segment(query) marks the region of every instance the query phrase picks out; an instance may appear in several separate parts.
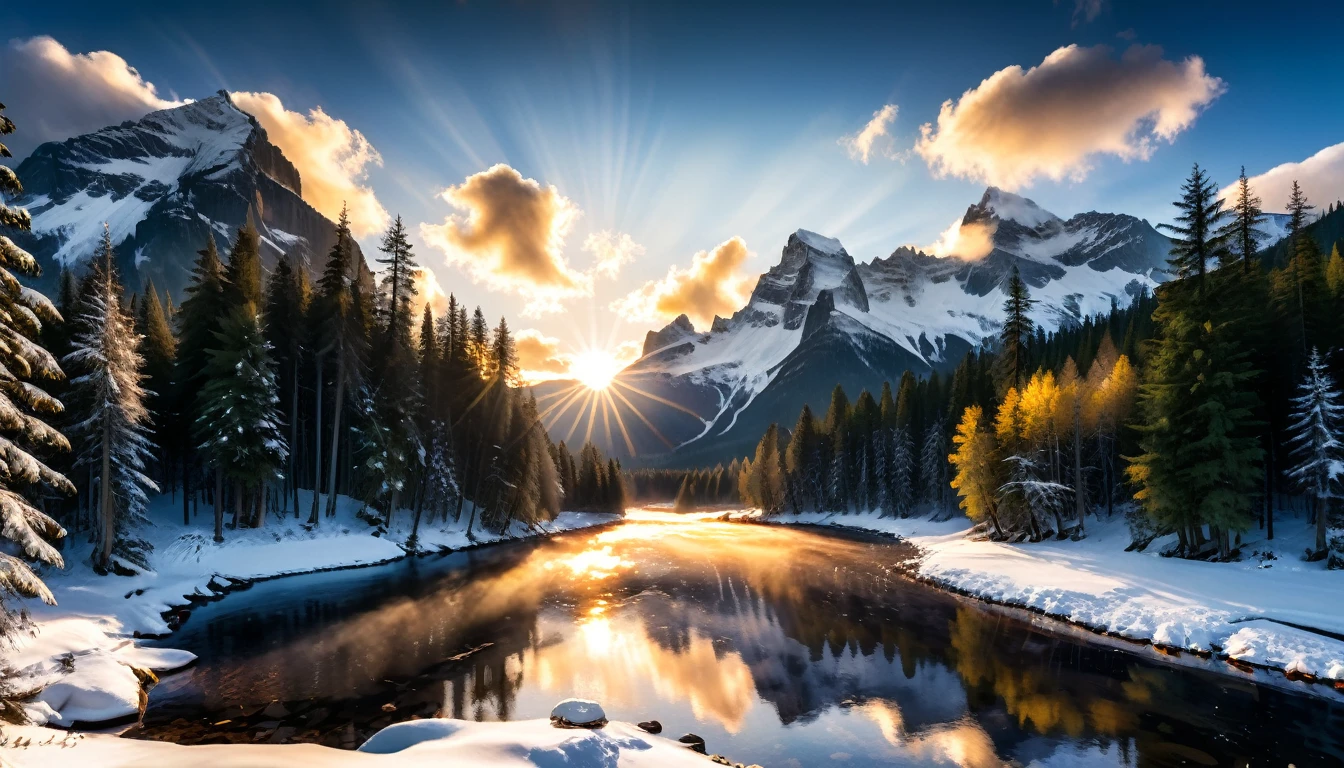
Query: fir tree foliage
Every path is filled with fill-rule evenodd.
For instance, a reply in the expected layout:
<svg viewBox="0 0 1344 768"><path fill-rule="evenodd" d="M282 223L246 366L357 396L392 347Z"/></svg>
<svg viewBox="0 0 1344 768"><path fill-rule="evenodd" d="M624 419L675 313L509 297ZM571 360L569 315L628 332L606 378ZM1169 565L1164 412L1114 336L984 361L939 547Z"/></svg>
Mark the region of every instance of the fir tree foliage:
<svg viewBox="0 0 1344 768"><path fill-rule="evenodd" d="M35 276L41 273L35 259L4 234L6 229L29 230L31 220L26 210L7 205L7 199L23 191L17 177L7 166L0 164L0 372L0 496L0 536L14 544L17 551L0 552L0 639L9 640L27 624L26 613L14 606L14 597L38 598L54 604L53 595L23 558L63 568L62 556L48 541L65 536L65 528L31 503L29 494L47 488L73 495L74 487L64 476L47 466L37 455L70 450L68 440L44 421L60 414L64 406L42 389L42 385L59 382L65 377L56 360L38 342L44 324L63 322L61 315L45 296L20 284L17 276ZM0 103L0 137L13 133L15 126ZM10 157L9 151L0 143L0 157Z"/></svg>
<svg viewBox="0 0 1344 768"><path fill-rule="evenodd" d="M110 234L105 227L101 248L88 278L76 318L72 349L63 362L79 375L71 380L72 396L80 404L83 417L70 430L79 447L75 467L90 467L95 478L99 524L94 530L93 566L97 572L127 572L148 567L147 557L150 545L137 533L147 522L148 495L160 489L146 473L147 464L153 459L155 447L150 435L150 413L145 402L149 394L143 387L145 358L140 353L141 339L129 310L123 304L124 289L117 276Z"/></svg>

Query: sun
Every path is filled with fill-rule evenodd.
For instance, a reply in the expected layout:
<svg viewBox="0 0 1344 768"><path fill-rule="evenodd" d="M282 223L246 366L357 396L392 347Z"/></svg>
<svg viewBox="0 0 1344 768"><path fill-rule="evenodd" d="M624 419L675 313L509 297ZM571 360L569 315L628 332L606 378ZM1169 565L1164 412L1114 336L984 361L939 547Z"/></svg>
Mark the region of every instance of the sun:
<svg viewBox="0 0 1344 768"><path fill-rule="evenodd" d="M597 348L589 348L575 355L570 363L570 371L574 378L588 389L597 391L606 390L624 366L610 351Z"/></svg>

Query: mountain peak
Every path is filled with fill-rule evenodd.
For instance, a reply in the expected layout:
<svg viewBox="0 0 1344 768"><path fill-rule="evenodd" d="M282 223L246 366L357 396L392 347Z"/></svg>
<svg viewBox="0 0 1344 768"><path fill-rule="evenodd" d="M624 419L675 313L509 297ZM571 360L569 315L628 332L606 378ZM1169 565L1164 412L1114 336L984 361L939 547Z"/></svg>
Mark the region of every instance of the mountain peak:
<svg viewBox="0 0 1344 768"><path fill-rule="evenodd" d="M845 250L838 239L827 237L805 229L798 229L793 236L812 249L823 253L836 255L845 254Z"/></svg>
<svg viewBox="0 0 1344 768"><path fill-rule="evenodd" d="M335 226L302 199L299 171L270 141L257 120L239 108L226 91L208 97L161 110L87 134L40 145L17 168L26 190L21 202L33 216L31 232L22 233L20 245L37 257L47 276L35 282L47 289L63 267L75 267L95 253L106 223L123 272L134 287L153 281L157 288L179 295L189 281L192 255L210 235L227 240L250 220L261 236L263 266L271 268L283 252L316 267L334 239Z"/></svg>
<svg viewBox="0 0 1344 768"><path fill-rule="evenodd" d="M1059 217L1041 207L1031 199L1006 191L991 185L985 191L979 203L967 211L967 219L973 220L981 217L990 216L1003 221L1014 221L1030 230L1052 221L1059 221Z"/></svg>

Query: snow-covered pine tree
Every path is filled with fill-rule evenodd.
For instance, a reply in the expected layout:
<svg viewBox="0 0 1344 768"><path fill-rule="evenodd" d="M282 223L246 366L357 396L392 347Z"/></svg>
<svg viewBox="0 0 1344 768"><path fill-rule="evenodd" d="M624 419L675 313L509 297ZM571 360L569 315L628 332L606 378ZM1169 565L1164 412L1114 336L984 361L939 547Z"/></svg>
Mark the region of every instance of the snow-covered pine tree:
<svg viewBox="0 0 1344 768"><path fill-rule="evenodd" d="M91 561L96 572L132 573L134 568L148 569L147 556L151 546L137 533L147 522L148 493L160 490L145 472L146 464L153 459L155 447L150 435L150 415L145 403L148 394L142 385L144 358L140 352L141 341L132 317L123 304L123 287L118 279L110 233L105 226L102 244L87 280L76 318L72 349L63 362L79 375L71 381L72 397L83 409L71 431L80 447L75 466L92 467L97 479L99 525L94 530L95 547Z"/></svg>
<svg viewBox="0 0 1344 768"><path fill-rule="evenodd" d="M449 425L444 422L434 422L431 428L431 437L427 460L427 471L429 503L442 512L442 518L446 521L447 510L456 508L456 500L460 492Z"/></svg>
<svg viewBox="0 0 1344 768"><path fill-rule="evenodd" d="M32 455L31 450L69 450L67 439L41 419L62 412L63 405L40 389L40 381L59 381L65 377L55 359L37 343L43 323L61 323L61 315L44 295L20 285L14 272L33 277L41 273L35 259L0 233L0 460L0 536L15 543L26 557L63 568L63 558L46 540L64 537L65 529L29 502L27 494L32 488L45 486L70 495L76 491L70 482ZM54 605L52 593L25 561L6 552L0 552L0 639L8 638L27 625L26 613L11 606L12 597L39 598ZM31 220L26 210L6 205L8 199L21 193L22 187L12 170L0 164L0 232L8 229L29 230ZM11 134L16 128L0 106L0 136ZM0 142L0 157L10 157L9 151Z"/></svg>
<svg viewBox="0 0 1344 768"><path fill-rule="evenodd" d="M891 479L890 494L893 500L893 507L898 517L909 517L915 502L915 497L913 485L915 460L912 441L908 429L898 426L893 432L891 438Z"/></svg>
<svg viewBox="0 0 1344 768"><path fill-rule="evenodd" d="M947 449L939 418L935 420L926 427L920 458L920 476L923 481L923 495L924 501L934 506L938 513L942 511L944 490L947 486Z"/></svg>
<svg viewBox="0 0 1344 768"><path fill-rule="evenodd" d="M1344 473L1344 405L1337 387L1318 351L1313 349L1294 399L1287 443L1291 448L1294 462L1288 473L1316 501L1316 532L1314 557L1324 557L1327 545L1326 540L1331 501L1339 495L1339 479Z"/></svg>
<svg viewBox="0 0 1344 768"><path fill-rule="evenodd" d="M265 340L255 305L247 304L233 310L218 333L216 346L208 350L209 360L205 384L198 395L196 427L199 449L235 483L235 515L239 521L260 525L263 515L260 503L265 484L278 478L289 450L280 424L278 386L268 344ZM222 541L222 512L217 506L215 521L215 540ZM252 507L253 514L244 509L245 502Z"/></svg>

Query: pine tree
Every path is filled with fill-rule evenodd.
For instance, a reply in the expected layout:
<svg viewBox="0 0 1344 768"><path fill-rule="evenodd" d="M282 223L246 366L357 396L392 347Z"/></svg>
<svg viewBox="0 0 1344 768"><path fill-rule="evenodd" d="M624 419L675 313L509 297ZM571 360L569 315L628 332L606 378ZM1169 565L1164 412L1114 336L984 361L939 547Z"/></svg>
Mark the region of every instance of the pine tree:
<svg viewBox="0 0 1344 768"><path fill-rule="evenodd" d="M93 467L98 476L98 519L92 563L97 572L133 573L131 566L147 570L150 545L138 535L138 529L147 524L148 493L160 490L144 471L155 447L150 437L150 413L145 404L147 394L143 387L145 361L139 350L141 340L128 309L122 306L123 288L117 276L110 234L107 228L76 319L72 351L63 362L81 374L70 382L75 399L84 407L80 420L71 428L81 447L75 465Z"/></svg>
<svg viewBox="0 0 1344 768"><path fill-rule="evenodd" d="M234 308L248 304L258 307L262 306L262 272L259 248L259 236L249 220L238 230L224 274L224 300L230 311Z"/></svg>
<svg viewBox="0 0 1344 768"><path fill-rule="evenodd" d="M347 391L357 392L363 384L362 368L367 347L366 338L367 328L356 280L355 256L347 211L343 208L336 230L336 238L318 287L314 316L319 324L320 334L317 369L321 375L323 354L334 355L334 379L335 389L332 412L333 416L328 461L326 516L334 515L336 507L337 482L342 431L342 418ZM315 413L317 442L316 459L319 485L322 457L321 398L319 394ZM318 523L319 494L315 487L310 523Z"/></svg>
<svg viewBox="0 0 1344 768"><path fill-rule="evenodd" d="M1170 263L1178 278L1194 278L1197 291L1203 292L1205 277L1214 262L1225 261L1229 254L1227 243L1230 233L1220 225L1228 212L1224 210L1222 199L1217 196L1216 186L1196 162L1189 177L1183 185L1181 197L1174 204L1178 211L1175 224L1159 224L1159 228L1173 233Z"/></svg>
<svg viewBox="0 0 1344 768"><path fill-rule="evenodd" d="M1290 217L1288 229L1288 238L1290 242L1290 252L1295 252L1307 226L1310 213L1316 207L1308 201L1297 180L1293 180L1291 188L1290 197L1286 207Z"/></svg>
<svg viewBox="0 0 1344 768"><path fill-rule="evenodd" d="M1230 533L1246 530L1261 475L1261 449L1255 413L1260 403L1253 384L1259 373L1252 365L1236 318L1229 318L1227 307L1235 305L1235 297L1224 296L1222 290L1198 302L1193 293L1198 287L1181 282L1164 285L1159 292L1159 307L1154 316L1159 330L1141 392L1141 453L1126 470L1139 489L1135 496L1161 527L1178 532L1186 554L1197 554L1203 543L1200 525L1209 524L1222 557L1231 554Z"/></svg>
<svg viewBox="0 0 1344 768"><path fill-rule="evenodd" d="M199 448L235 485L235 518L256 527L264 521L263 492L267 483L278 480L288 452L288 446L282 431L277 383L269 345L265 339L255 305L244 305L233 310L216 334L216 343L208 352L207 380L197 397L195 429ZM222 506L217 502L215 513L215 541L222 541Z"/></svg>
<svg viewBox="0 0 1344 768"><path fill-rule="evenodd" d="M499 324L494 333L490 356L490 368L501 381L512 386L517 386L517 357L514 343L505 318L501 317Z"/></svg>
<svg viewBox="0 0 1344 768"><path fill-rule="evenodd" d="M410 325L412 318L412 302L417 292L413 280L419 267L413 256L412 247L399 214L384 236L379 248L387 256L376 260L387 268L381 285L389 298L386 332L389 341L403 339L409 345Z"/></svg>
<svg viewBox="0 0 1344 768"><path fill-rule="evenodd" d="M198 254L187 290L187 298L183 301L174 318L178 327L178 345L174 377L173 410L178 419L173 431L178 435L183 486L183 522L189 524L190 520L195 443L190 439L192 433L193 409L205 377L209 359L207 349L215 344L214 336L226 311L224 278L213 234ZM216 507L222 502L215 499Z"/></svg>
<svg viewBox="0 0 1344 768"><path fill-rule="evenodd" d="M1020 387L1023 379L1029 371L1029 365L1027 345L1034 332L1035 326L1028 313L1034 303L1026 286L1015 266L1007 287L1008 298L1004 303L1005 319L1000 336L1002 348L1000 354L1000 379L1005 387Z"/></svg>
<svg viewBox="0 0 1344 768"><path fill-rule="evenodd" d="M772 423L758 444L754 458L748 486L751 499L768 515L776 514L782 511L785 500L784 475L778 426Z"/></svg>
<svg viewBox="0 0 1344 768"><path fill-rule="evenodd" d="M925 501L934 506L935 510L942 511L944 489L947 485L946 469L947 461L947 450L940 422L936 418L929 425L925 432L920 459L920 476L923 482L923 496Z"/></svg>
<svg viewBox="0 0 1344 768"><path fill-rule="evenodd" d="M0 473L0 536L14 543L25 557L63 568L62 555L46 541L63 537L66 530L30 503L26 494L44 486L69 494L76 492L71 482L42 463L32 452L69 451L69 445L65 438L42 420L62 412L62 404L39 388L41 382L59 382L65 377L55 359L36 342L45 323L61 323L63 317L41 293L22 287L13 273L32 277L41 274L35 259L4 235L0 234L0 364L8 374L8 381L0 382L0 451L5 458ZM14 610L11 600L17 597L37 598L54 605L54 596L26 562L8 551L0 553L0 639L8 638L27 625L26 613ZM18 179L8 167L0 164L0 233L8 229L29 230L31 220L26 210L7 206L6 200L23 192ZM0 137L13 133L16 128L0 106ZM0 142L0 157L12 156Z"/></svg>
<svg viewBox="0 0 1344 768"><path fill-rule="evenodd" d="M177 343L152 280L146 287L146 296L140 305L139 332L144 338L143 346L145 383L147 393L146 404L152 416L150 420L154 425L154 442L158 448L159 479L169 483L175 451L168 449L176 442L171 430L177 420L173 412L174 371Z"/></svg>
<svg viewBox="0 0 1344 768"><path fill-rule="evenodd" d="M893 510L899 517L909 517L915 501L913 481L915 466L912 441L908 429L897 427L892 433L890 439L891 464L889 494L892 500Z"/></svg>
<svg viewBox="0 0 1344 768"><path fill-rule="evenodd" d="M1328 307L1325 294L1324 264L1315 239L1305 232L1309 213L1313 208L1295 180L1287 206L1290 216L1288 240L1289 256L1288 265L1274 275L1274 301L1284 330L1297 338L1281 339L1296 353L1290 363L1291 372L1295 374L1300 363L1307 355L1307 350L1320 342L1324 329L1328 324L1325 317Z"/></svg>
<svg viewBox="0 0 1344 768"><path fill-rule="evenodd" d="M1331 500L1339 495L1339 479L1344 473L1344 408L1339 391L1318 351L1313 349L1296 395L1292 400L1293 412L1288 428L1287 444L1291 447L1294 463L1288 473L1314 500L1316 507L1316 530L1315 549L1318 557L1324 557L1327 545L1326 534Z"/></svg>
<svg viewBox="0 0 1344 768"><path fill-rule="evenodd" d="M1244 269L1251 270L1260 241L1267 237L1259 228L1266 219L1261 208L1262 200L1253 193L1243 165L1236 186L1235 199L1231 210L1232 218L1228 224L1224 235L1242 262Z"/></svg>
<svg viewBox="0 0 1344 768"><path fill-rule="evenodd" d="M299 517L297 456L299 443L299 429L301 377L308 339L306 331L310 298L305 271L301 265L296 272L289 255L281 255L266 287L264 318L264 330L275 362L282 400L288 402L282 409L282 417L289 427L289 442L288 465L286 476L295 517Z"/></svg>

